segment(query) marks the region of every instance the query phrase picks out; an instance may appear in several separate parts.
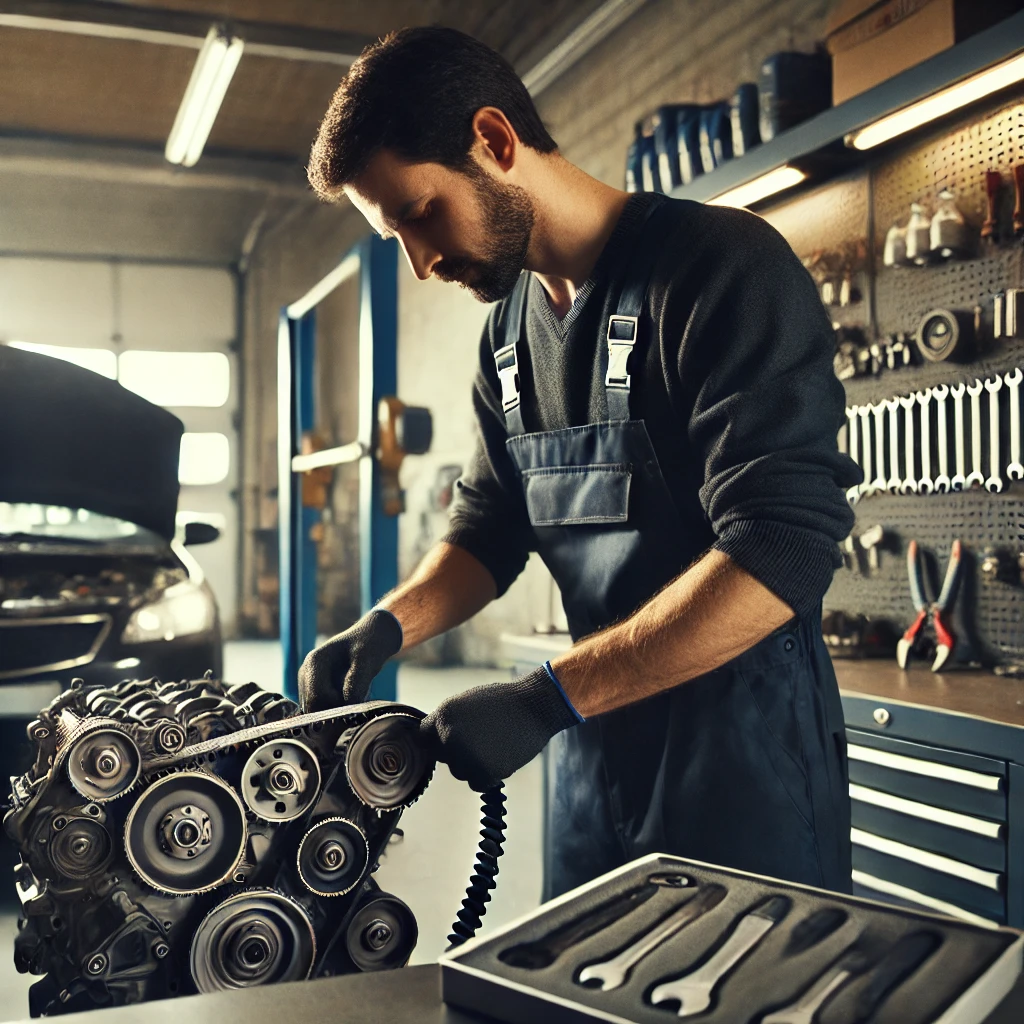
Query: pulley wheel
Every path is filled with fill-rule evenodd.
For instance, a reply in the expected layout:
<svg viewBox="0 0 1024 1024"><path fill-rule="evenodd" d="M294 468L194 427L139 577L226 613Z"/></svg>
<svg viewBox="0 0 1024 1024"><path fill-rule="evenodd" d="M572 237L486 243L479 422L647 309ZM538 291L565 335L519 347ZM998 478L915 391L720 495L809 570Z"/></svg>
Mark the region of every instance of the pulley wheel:
<svg viewBox="0 0 1024 1024"><path fill-rule="evenodd" d="M252 753L242 771L241 791L244 802L259 817L268 821L290 821L300 816L312 806L318 795L321 778L319 763L313 751L303 743L293 739L281 739L266 743Z"/></svg>
<svg viewBox="0 0 1024 1024"><path fill-rule="evenodd" d="M74 880L85 880L101 872L108 862L112 853L112 840L105 827L98 821L88 818L74 817L70 818L60 815L53 819L47 846L48 859L59 876Z"/></svg>
<svg viewBox="0 0 1024 1024"><path fill-rule="evenodd" d="M352 960L359 969L366 972L392 969L404 966L408 961L417 942L418 930L415 918L408 906L395 896L383 892L360 907L350 922L346 932L346 948Z"/></svg>
<svg viewBox="0 0 1024 1024"><path fill-rule="evenodd" d="M366 805L377 810L391 810L406 806L419 796L429 781L433 765L420 740L418 719L405 713L391 713L374 718L355 730L346 747L345 766L349 782L355 794Z"/></svg>
<svg viewBox="0 0 1024 1024"><path fill-rule="evenodd" d="M213 909L201 922L192 942L190 964L192 976L199 991L205 993L299 980L308 977L316 955L314 928L306 912L295 902L273 889L245 891L230 897Z"/></svg>
<svg viewBox="0 0 1024 1024"><path fill-rule="evenodd" d="M132 787L138 778L141 766L141 756L137 746L131 737L115 728L102 728L91 732L77 740L68 753L67 762L68 777L75 790L84 797L95 802L109 801L122 794Z"/></svg>
<svg viewBox="0 0 1024 1024"><path fill-rule="evenodd" d="M244 808L232 789L212 775L190 771L166 776L148 788L130 810L125 826L126 853L133 867L146 882L158 890L172 894L193 894L209 890L229 879L243 855L246 838Z"/></svg>
<svg viewBox="0 0 1024 1024"><path fill-rule="evenodd" d="M321 896L339 896L351 891L362 877L369 860L369 849L366 837L362 830L352 822L339 816L320 822L306 833L298 847L297 864L300 878L309 890Z"/></svg>
<svg viewBox="0 0 1024 1024"><path fill-rule="evenodd" d="M969 348L973 325L972 318L961 312L936 309L926 314L922 319L915 334L915 339L918 349L926 360L933 362L940 362L961 356Z"/></svg>

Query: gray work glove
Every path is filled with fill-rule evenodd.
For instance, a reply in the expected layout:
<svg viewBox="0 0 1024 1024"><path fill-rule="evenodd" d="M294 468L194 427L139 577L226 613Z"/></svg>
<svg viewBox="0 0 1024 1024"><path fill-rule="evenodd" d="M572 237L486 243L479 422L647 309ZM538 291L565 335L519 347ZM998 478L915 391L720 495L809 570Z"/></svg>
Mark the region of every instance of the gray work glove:
<svg viewBox="0 0 1024 1024"><path fill-rule="evenodd" d="M403 639L402 627L393 613L380 609L374 609L345 631L332 638L306 656L298 672L298 687L302 712L322 711L344 704L360 703L366 700L373 680L387 661L401 650Z"/></svg>
<svg viewBox="0 0 1024 1024"><path fill-rule="evenodd" d="M447 698L420 723L420 733L428 751L438 760L445 762L454 777L468 782L472 789L482 792L492 787L532 760L555 734L583 720L569 702L546 668L542 667L517 680L479 686Z"/></svg>

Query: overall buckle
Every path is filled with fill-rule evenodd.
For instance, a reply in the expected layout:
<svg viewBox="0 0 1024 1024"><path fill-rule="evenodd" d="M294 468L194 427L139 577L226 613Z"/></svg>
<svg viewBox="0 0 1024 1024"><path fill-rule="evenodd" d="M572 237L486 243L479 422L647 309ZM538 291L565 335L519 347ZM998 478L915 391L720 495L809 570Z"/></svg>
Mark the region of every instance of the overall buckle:
<svg viewBox="0 0 1024 1024"><path fill-rule="evenodd" d="M516 345L515 342L498 350L493 354L502 390L502 403L503 411L507 413L520 405L520 381Z"/></svg>
<svg viewBox="0 0 1024 1024"><path fill-rule="evenodd" d="M615 314L609 318L607 331L608 367L605 382L606 388L629 390L631 385L631 376L628 370L628 361L637 339L639 317Z"/></svg>

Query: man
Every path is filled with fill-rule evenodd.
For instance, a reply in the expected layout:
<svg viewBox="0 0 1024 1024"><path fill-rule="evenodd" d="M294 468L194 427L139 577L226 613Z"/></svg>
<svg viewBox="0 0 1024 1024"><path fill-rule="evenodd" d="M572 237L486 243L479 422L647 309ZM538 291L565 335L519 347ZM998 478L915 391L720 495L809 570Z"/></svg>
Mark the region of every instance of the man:
<svg viewBox="0 0 1024 1024"><path fill-rule="evenodd" d="M460 485L448 533L411 576L357 624L309 655L300 672L300 695L307 710L366 699L371 680L388 658L463 622L507 589L537 549L560 586L575 646L517 681L482 686L447 699L422 723L424 737L456 776L483 790L522 767L551 740L557 765L547 803L544 896L551 897L647 852L664 851L840 890L850 887L849 819L842 712L835 679L820 633L820 606L853 520L843 490L859 479L857 467L836 449L844 392L831 371L833 335L813 284L785 241L765 221L744 212L621 192L592 178L562 158L512 67L483 44L450 29L424 28L401 31L366 49L337 89L312 151L308 177L324 199L349 198L379 234L397 239L417 277L456 282L493 307L483 336L473 397L481 440Z"/></svg>

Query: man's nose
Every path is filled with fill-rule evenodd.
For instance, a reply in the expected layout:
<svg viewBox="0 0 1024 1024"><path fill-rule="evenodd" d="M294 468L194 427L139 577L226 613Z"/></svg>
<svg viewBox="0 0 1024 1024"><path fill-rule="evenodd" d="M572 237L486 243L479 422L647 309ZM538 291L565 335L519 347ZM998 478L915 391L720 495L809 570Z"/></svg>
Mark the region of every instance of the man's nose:
<svg viewBox="0 0 1024 1024"><path fill-rule="evenodd" d="M398 237L405 256L415 276L420 280L427 280L432 274L433 268L441 259L441 254L422 241L407 236L402 232Z"/></svg>

